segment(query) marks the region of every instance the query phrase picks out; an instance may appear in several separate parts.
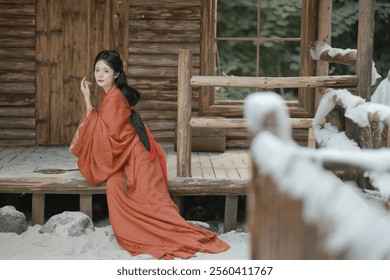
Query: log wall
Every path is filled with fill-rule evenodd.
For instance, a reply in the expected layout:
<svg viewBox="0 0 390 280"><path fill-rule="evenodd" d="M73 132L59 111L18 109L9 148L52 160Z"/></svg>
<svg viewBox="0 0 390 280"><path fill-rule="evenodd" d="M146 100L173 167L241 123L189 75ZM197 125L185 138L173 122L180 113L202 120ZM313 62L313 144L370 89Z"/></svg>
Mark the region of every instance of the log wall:
<svg viewBox="0 0 390 280"><path fill-rule="evenodd" d="M183 1L173 0L158 1L152 0L135 0L130 2L129 14L128 59L128 70L129 82L141 91L142 98L138 106L145 121L152 131L157 140L173 142L175 126L177 115L177 88L178 50L183 49L193 51L193 64L192 75L199 75L200 57L201 24L202 0ZM198 111L199 95L199 90L195 90L192 97L192 111Z"/></svg>
<svg viewBox="0 0 390 280"><path fill-rule="evenodd" d="M36 56L37 66L36 101L37 115L37 144L69 144L77 127L85 108L84 102L79 87L81 79L85 76L92 82L94 82L92 67L96 54L103 49L117 49L126 58L127 51L128 9L127 1L113 0L108 1L92 0L87 1L69 0L65 1L49 0L36 0L36 46L37 52ZM92 90L92 101L96 107L99 100L100 90L95 86Z"/></svg>
<svg viewBox="0 0 390 280"><path fill-rule="evenodd" d="M0 104L0 145L34 145L36 132L35 129L35 56L35 0L22 0L18 1L6 0L0 0Z"/></svg>
<svg viewBox="0 0 390 280"><path fill-rule="evenodd" d="M177 71L178 49L192 50L194 57L193 75L199 75L202 0L185 1L169 0L162 1L152 0L89 0L85 1L73 0L62 1L52 0L0 0L0 145L46 145L69 144L85 109L79 86L81 79L85 76L94 83L92 68L95 56L101 49L117 49L127 62L129 83L141 91L142 99L137 107L158 141L173 141L177 112ZM96 107L100 99L101 90L95 86L92 90L92 102ZM199 91L194 91L192 100L194 113L198 109Z"/></svg>

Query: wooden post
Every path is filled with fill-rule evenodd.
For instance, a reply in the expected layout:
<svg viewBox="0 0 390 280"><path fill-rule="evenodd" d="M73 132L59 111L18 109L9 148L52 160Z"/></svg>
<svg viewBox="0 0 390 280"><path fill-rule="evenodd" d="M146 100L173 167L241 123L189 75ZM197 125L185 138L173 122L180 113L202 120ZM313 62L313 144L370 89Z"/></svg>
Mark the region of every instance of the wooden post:
<svg viewBox="0 0 390 280"><path fill-rule="evenodd" d="M44 220L45 200L45 194L43 193L33 193L32 196L32 225L39 224L39 225L43 225L44 224Z"/></svg>
<svg viewBox="0 0 390 280"><path fill-rule="evenodd" d="M318 1L308 0L302 0L301 9L302 7L301 18L301 31L302 37L300 43L300 76L311 76L315 75L315 64L311 57L310 52L310 48L316 39L316 32L318 21L318 15L317 11L318 7ZM304 107L307 112L307 116L311 117L314 116L314 89L304 88L300 88L299 91L298 100Z"/></svg>
<svg viewBox="0 0 390 280"><path fill-rule="evenodd" d="M317 40L321 42L328 43L326 44L331 45L331 33L332 11L332 0L323 0L318 2L318 31ZM325 76L329 74L329 62L320 60L316 62L316 76ZM321 88L316 88L315 93L315 99L314 112L316 112L317 108L322 97L323 93Z"/></svg>
<svg viewBox="0 0 390 280"><path fill-rule="evenodd" d="M238 195L226 195L225 198L225 203L224 224L224 231L225 233L236 229L237 224L237 220L238 200Z"/></svg>
<svg viewBox="0 0 390 280"><path fill-rule="evenodd" d="M191 128L190 128L192 92L190 81L192 74L192 51L186 50L179 50L178 67L178 101L177 124L177 177L191 177Z"/></svg>
<svg viewBox="0 0 390 280"><path fill-rule="evenodd" d="M86 214L92 219L92 194L80 194L79 202L80 204L80 211Z"/></svg>
<svg viewBox="0 0 390 280"><path fill-rule="evenodd" d="M213 63L216 50L215 37L216 10L217 0L202 0L202 21L200 57L200 75L205 76L214 76L214 63ZM199 115L203 115L208 109L210 105L214 100L214 88L210 86L211 87L201 87L200 90L201 97L199 101Z"/></svg>
<svg viewBox="0 0 390 280"><path fill-rule="evenodd" d="M375 12L376 0L359 0L359 12L358 35L357 58L357 75L359 79L357 90L358 95L370 102L371 96L371 89L373 53L374 29Z"/></svg>

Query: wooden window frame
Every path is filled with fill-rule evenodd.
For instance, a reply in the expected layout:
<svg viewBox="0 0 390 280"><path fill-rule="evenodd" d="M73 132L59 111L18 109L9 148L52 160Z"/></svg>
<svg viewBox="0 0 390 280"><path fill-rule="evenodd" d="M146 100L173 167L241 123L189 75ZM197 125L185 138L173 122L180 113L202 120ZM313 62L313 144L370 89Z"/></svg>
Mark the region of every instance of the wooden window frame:
<svg viewBox="0 0 390 280"><path fill-rule="evenodd" d="M302 0L301 25L300 58L300 67L299 76L311 76L315 75L315 64L310 55L310 48L316 39L317 19L317 1L309 0ZM209 63L214 61L215 47L215 43L216 29L215 31L216 16L217 0L204 0L202 10L202 20L201 55L200 75L205 76L214 76L215 71L215 67L214 63ZM214 87L203 87L200 89L199 108L199 115L215 115L229 117L243 117L243 101L214 101ZM301 88L298 92L298 96L297 100L290 101L286 101L291 117L314 117L314 89Z"/></svg>

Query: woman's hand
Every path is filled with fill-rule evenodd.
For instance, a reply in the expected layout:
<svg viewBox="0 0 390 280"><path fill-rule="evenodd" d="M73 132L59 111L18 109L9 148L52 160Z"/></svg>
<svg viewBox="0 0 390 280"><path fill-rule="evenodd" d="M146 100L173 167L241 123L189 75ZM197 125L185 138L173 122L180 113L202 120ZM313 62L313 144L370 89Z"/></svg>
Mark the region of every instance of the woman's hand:
<svg viewBox="0 0 390 280"><path fill-rule="evenodd" d="M93 85L88 81L87 82L86 77L84 77L81 82L80 88L83 94L85 99L89 99L90 97L90 92L89 85Z"/></svg>
<svg viewBox="0 0 390 280"><path fill-rule="evenodd" d="M90 92L89 85L93 85L88 81L87 82L86 77L84 77L81 82L80 88L83 94L86 105L86 108L87 112L88 112L92 111L93 107L91 103L90 94Z"/></svg>

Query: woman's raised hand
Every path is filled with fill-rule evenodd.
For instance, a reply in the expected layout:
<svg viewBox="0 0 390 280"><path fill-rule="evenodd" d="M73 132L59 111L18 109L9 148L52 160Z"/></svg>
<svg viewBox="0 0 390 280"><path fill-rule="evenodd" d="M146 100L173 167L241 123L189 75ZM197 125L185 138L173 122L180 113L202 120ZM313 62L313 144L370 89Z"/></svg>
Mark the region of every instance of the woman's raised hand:
<svg viewBox="0 0 390 280"><path fill-rule="evenodd" d="M86 77L84 77L81 82L80 88L83 94L85 100L86 106L87 113L88 112L92 111L93 108L91 102L90 96L90 92L89 85L93 85L88 81L87 82Z"/></svg>
<svg viewBox="0 0 390 280"><path fill-rule="evenodd" d="M84 77L81 82L80 88L84 96L84 98L90 98L90 92L89 85L93 85L88 81L87 82L86 77Z"/></svg>

